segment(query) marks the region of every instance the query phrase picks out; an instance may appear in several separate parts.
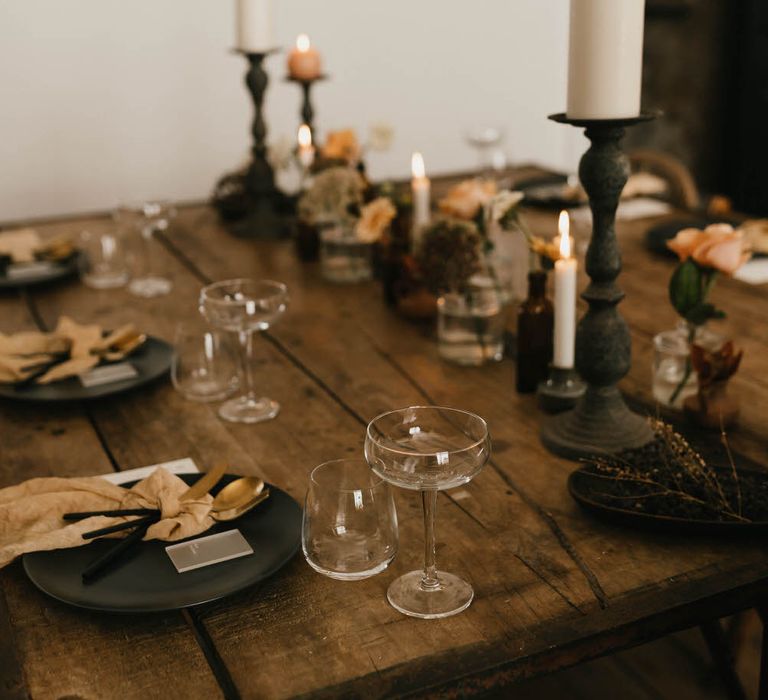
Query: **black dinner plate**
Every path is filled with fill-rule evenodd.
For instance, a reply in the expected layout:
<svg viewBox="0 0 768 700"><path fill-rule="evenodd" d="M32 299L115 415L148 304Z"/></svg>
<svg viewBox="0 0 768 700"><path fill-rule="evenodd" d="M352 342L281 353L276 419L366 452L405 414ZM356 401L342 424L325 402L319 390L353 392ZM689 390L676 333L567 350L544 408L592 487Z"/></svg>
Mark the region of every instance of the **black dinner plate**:
<svg viewBox="0 0 768 700"><path fill-rule="evenodd" d="M272 576L288 562L299 549L301 530L301 508L289 495L274 485L268 485L271 494L267 500L237 520L217 524L197 537L238 529L254 550L253 554L178 574L164 548L172 543L161 541L141 542L115 567L90 584L82 584L81 573L88 564L116 543L116 539L101 539L84 546L66 549L30 553L23 556L23 566L29 578L41 591L58 600L82 608L119 613L158 612L179 609L214 601L242 590ZM215 495L218 490L238 477L227 474L211 492ZM200 478L202 474L180 474L181 478L190 485Z"/></svg>
<svg viewBox="0 0 768 700"><path fill-rule="evenodd" d="M76 376L44 385L35 384L17 390L13 385L0 383L0 397L14 400L39 403L90 400L113 395L142 386L166 374L170 367L173 354L173 347L164 341L150 335L143 346L125 360L133 365L138 372L138 376L132 378L91 387L84 387Z"/></svg>
<svg viewBox="0 0 768 700"><path fill-rule="evenodd" d="M79 271L80 258L82 253L77 252L61 262L53 263L49 269L34 275L22 278L15 278L9 277L2 271L0 271L0 289L15 289L44 284L65 278L75 274Z"/></svg>

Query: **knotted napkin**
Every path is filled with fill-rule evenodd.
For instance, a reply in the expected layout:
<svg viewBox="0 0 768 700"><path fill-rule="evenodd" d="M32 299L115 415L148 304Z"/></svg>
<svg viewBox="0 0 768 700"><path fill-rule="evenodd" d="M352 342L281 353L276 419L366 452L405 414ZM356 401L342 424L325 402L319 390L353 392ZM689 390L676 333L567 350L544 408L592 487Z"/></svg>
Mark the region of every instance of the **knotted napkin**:
<svg viewBox="0 0 768 700"><path fill-rule="evenodd" d="M190 501L179 500L189 486L178 477L159 466L152 474L129 489L111 483L99 477L73 478L37 478L0 490L0 569L22 553L79 546L90 542L82 538L83 533L135 518L97 516L74 522L63 521L63 513L113 509L158 508L161 512L161 519L149 528L144 538L171 541L180 540L203 532L215 524L209 514L213 498L209 495ZM117 532L114 537L124 537L127 532Z"/></svg>
<svg viewBox="0 0 768 700"><path fill-rule="evenodd" d="M123 340L136 335L136 329L130 323L103 337L102 327L94 324L86 325L79 324L68 317L62 315L53 333L23 332L11 335L0 334L0 382L17 382L23 380L38 367L55 359L57 354L64 353L65 359L36 380L40 384L46 384L83 373L97 365L102 359L119 360L125 355L118 350L110 350Z"/></svg>
<svg viewBox="0 0 768 700"><path fill-rule="evenodd" d="M14 263L30 263L36 260L48 260L52 261L61 260L72 255L75 249L68 236L64 235L43 241L36 230L29 228L0 232L0 257L7 257Z"/></svg>

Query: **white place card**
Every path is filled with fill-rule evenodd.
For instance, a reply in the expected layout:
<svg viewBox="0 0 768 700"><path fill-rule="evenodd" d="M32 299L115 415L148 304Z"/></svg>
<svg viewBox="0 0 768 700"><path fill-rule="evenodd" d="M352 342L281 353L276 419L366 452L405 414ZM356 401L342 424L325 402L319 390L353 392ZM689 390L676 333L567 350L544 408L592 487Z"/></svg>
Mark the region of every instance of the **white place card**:
<svg viewBox="0 0 768 700"><path fill-rule="evenodd" d="M139 374L138 370L129 362L120 363L96 367L80 375L79 378L82 385L87 388L93 387L137 377Z"/></svg>
<svg viewBox="0 0 768 700"><path fill-rule="evenodd" d="M253 554L252 548L238 529L228 531L194 539L190 541L168 546L165 550L178 572L182 573L248 555Z"/></svg>
<svg viewBox="0 0 768 700"><path fill-rule="evenodd" d="M187 457L162 463L147 466L119 472L115 472L102 475L103 478L115 484L120 484L144 479L158 468L161 467L174 474L192 473L196 473L200 471L193 459Z"/></svg>
<svg viewBox="0 0 768 700"><path fill-rule="evenodd" d="M38 261L36 262L12 264L6 268L6 276L11 279L23 279L33 277L51 272L54 269L55 263L48 261Z"/></svg>
<svg viewBox="0 0 768 700"><path fill-rule="evenodd" d="M734 273L734 278L752 285L759 285L768 283L768 259L764 258L758 258L749 261Z"/></svg>

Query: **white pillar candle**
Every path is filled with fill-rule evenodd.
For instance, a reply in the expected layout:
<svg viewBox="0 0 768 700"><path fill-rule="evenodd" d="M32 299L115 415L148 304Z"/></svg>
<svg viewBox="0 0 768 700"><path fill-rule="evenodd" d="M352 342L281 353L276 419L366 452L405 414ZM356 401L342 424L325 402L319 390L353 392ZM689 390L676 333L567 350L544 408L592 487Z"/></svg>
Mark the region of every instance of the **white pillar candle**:
<svg viewBox="0 0 768 700"><path fill-rule="evenodd" d="M263 53L275 47L273 33L272 0L236 0L236 20L237 48L244 52L255 53Z"/></svg>
<svg viewBox="0 0 768 700"><path fill-rule="evenodd" d="M636 117L640 112L640 103L645 0L571 0L568 81L567 116L573 119L608 119Z"/></svg>
<svg viewBox="0 0 768 700"><path fill-rule="evenodd" d="M304 169L310 168L314 160L315 154L315 149L312 143L312 138L311 131L308 125L303 124L299 127L298 134L298 155L299 161Z"/></svg>
<svg viewBox="0 0 768 700"><path fill-rule="evenodd" d="M411 167L412 165L412 180L413 218L412 236L414 248L420 237L421 230L430 223L431 211L430 197L431 185L430 180L426 177L424 161L421 153L415 151L412 155Z"/></svg>
<svg viewBox="0 0 768 700"><path fill-rule="evenodd" d="M565 369L574 368L576 313L577 262L571 255L568 214L564 210L560 214L558 229L560 233L560 258L555 262L554 303L554 346L553 365L558 368Z"/></svg>

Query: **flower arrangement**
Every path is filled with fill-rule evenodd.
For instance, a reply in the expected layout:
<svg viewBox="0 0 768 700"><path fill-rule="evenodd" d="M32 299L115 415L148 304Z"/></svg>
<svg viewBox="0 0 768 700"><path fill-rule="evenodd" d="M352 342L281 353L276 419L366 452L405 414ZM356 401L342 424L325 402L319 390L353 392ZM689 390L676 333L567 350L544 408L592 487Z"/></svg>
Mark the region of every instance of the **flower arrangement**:
<svg viewBox="0 0 768 700"><path fill-rule="evenodd" d="M416 263L426 286L432 294L438 295L448 292L460 292L464 290L469 279L481 269L481 248L482 238L476 226L466 221L445 218L436 221L424 232L422 240L416 255Z"/></svg>
<svg viewBox="0 0 768 700"><path fill-rule="evenodd" d="M359 241L370 244L379 241L394 219L397 213L396 207L388 197L380 196L360 208L360 217L355 226L355 235Z"/></svg>
<svg viewBox="0 0 768 700"><path fill-rule="evenodd" d="M366 185L363 179L357 171L349 167L335 166L322 171L313 177L311 185L301 196L298 203L299 217L308 224L315 225L331 221L336 221L352 224L363 202L363 197Z"/></svg>
<svg viewBox="0 0 768 700"><path fill-rule="evenodd" d="M728 224L711 224L704 229L688 228L679 231L675 237L667 242L667 246L678 255L679 262L669 282L669 297L673 307L687 324L689 346L693 346L699 328L709 320L725 317L725 313L709 301L709 295L719 274L731 275L752 256L744 240L742 232L735 230ZM673 404L690 378L693 368L690 357L688 357L682 379L670 397L669 403Z"/></svg>

